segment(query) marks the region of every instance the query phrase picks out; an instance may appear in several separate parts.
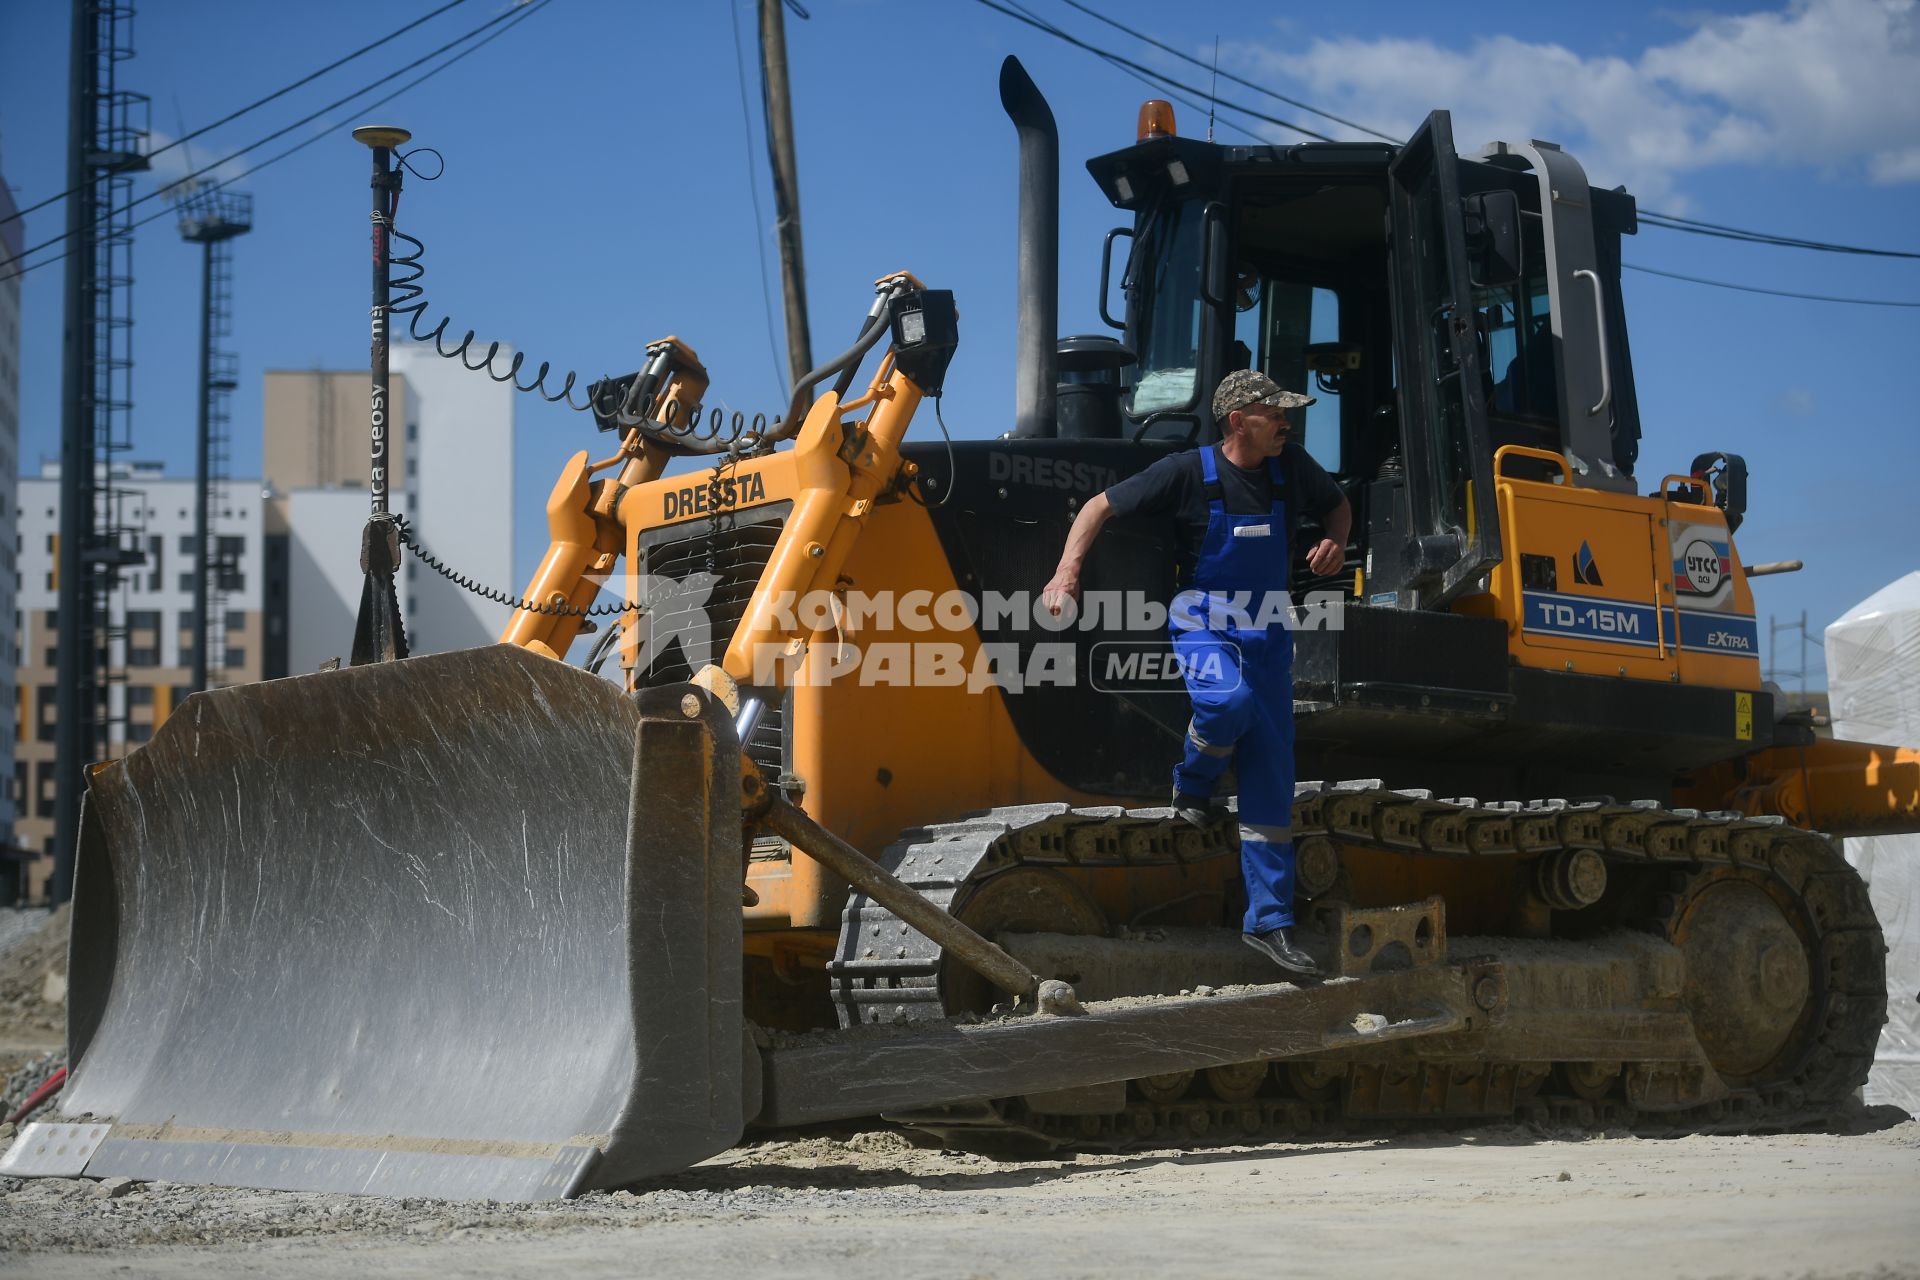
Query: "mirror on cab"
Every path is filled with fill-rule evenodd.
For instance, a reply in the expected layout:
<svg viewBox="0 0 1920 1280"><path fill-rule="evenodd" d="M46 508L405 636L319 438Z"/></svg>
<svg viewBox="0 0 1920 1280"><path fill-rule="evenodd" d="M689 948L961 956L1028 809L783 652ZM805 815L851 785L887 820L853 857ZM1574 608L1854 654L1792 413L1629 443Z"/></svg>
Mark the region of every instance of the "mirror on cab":
<svg viewBox="0 0 1920 1280"><path fill-rule="evenodd" d="M1477 288L1501 287L1515 283L1521 276L1520 214L1518 196L1513 191L1497 190L1469 195L1462 200L1469 271L1472 285Z"/></svg>

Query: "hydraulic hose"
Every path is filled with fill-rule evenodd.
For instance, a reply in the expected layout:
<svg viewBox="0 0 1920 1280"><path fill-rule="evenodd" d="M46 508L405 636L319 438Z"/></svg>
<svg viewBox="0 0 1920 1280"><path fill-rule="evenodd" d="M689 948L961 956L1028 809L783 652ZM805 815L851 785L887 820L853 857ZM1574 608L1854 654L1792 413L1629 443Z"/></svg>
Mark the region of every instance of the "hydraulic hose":
<svg viewBox="0 0 1920 1280"><path fill-rule="evenodd" d="M804 375L795 386L787 415L767 437L768 444L790 439L798 432L810 403L806 394L824 380L858 364L890 326L892 313L890 295L875 309L852 346L827 362Z"/></svg>

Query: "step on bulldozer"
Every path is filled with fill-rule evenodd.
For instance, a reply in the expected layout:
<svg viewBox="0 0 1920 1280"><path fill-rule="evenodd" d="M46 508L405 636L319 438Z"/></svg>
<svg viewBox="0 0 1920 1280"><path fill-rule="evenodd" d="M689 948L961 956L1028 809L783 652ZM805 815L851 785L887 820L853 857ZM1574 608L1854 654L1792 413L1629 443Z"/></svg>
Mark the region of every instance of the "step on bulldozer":
<svg viewBox="0 0 1920 1280"><path fill-rule="evenodd" d="M1752 579L1733 539L1746 508L1746 462L1706 449L1669 474L1645 466L1619 269L1635 200L1590 185L1574 156L1541 141L1456 152L1448 114L1436 111L1408 142L1227 146L1180 136L1164 102L1142 109L1135 142L1086 166L1122 219L1104 239L1099 314L1116 336L1057 337L1056 129L1040 91L1010 58L1000 88L1022 150L1017 418L997 439L906 441L916 410L941 391L960 335L955 297L902 272L883 278L853 347L805 377L775 425L733 435L695 430L709 375L687 343L655 342L638 373L595 387L606 456L574 455L546 504L552 542L499 644L196 693L138 750L91 773L76 861L67 1084L58 1114L23 1131L0 1172L508 1200L568 1196L679 1170L765 1130L877 1116L950 1140L1117 1146L1254 1140L1412 1122L1524 1121L1682 1130L1818 1123L1865 1080L1886 1006L1883 933L1832 836L1920 829L1920 752L1821 738L1761 681ZM1229 809L1196 828L1164 805L1189 708L1162 622L1176 582L1171 531L1117 520L1087 560L1082 607L1062 620L1035 606L1078 508L1111 483L1218 437L1210 392L1239 367L1319 395L1295 426L1354 509L1348 569L1331 579L1294 569L1299 936L1328 976L1294 980L1240 942L1239 830ZM605 588L621 607L600 629L585 616ZM584 668L566 657L596 629Z"/></svg>

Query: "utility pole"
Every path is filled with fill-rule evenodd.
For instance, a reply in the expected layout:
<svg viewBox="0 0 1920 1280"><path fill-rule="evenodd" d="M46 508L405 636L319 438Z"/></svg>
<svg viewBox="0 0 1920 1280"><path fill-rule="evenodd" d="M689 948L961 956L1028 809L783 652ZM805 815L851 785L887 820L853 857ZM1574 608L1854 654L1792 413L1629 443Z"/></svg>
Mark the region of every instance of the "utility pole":
<svg viewBox="0 0 1920 1280"><path fill-rule="evenodd" d="M226 396L236 384L231 357L216 349L230 327L230 241L251 229L251 197L204 187L174 196L183 240L201 245L203 251L199 412L196 447L195 542L198 564L194 579L194 656L191 687L195 693L209 689L212 644L218 636L224 653L224 592L215 589L227 570L219 558L210 514L223 476L226 447Z"/></svg>
<svg viewBox="0 0 1920 1280"><path fill-rule="evenodd" d="M763 82L782 277L785 323L788 344L791 386L796 384L813 366L806 308L801 224L782 6L787 0L758 0Z"/></svg>

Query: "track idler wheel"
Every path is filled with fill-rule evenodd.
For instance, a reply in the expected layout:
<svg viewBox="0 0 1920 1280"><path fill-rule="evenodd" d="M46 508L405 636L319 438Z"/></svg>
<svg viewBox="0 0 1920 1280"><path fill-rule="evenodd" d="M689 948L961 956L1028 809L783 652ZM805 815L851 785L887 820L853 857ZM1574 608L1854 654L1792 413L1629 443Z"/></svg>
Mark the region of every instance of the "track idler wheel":
<svg viewBox="0 0 1920 1280"><path fill-rule="evenodd" d="M1805 1019L1814 993L1803 922L1784 890L1758 877L1732 871L1695 877L1673 913L1670 937L1686 957L1685 1001L1702 1046L1716 1070L1731 1081L1762 1080L1776 1061L1784 1065L1804 1051Z"/></svg>

